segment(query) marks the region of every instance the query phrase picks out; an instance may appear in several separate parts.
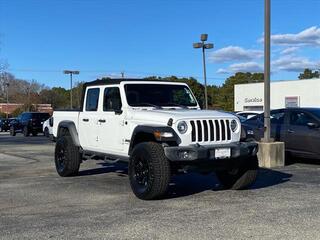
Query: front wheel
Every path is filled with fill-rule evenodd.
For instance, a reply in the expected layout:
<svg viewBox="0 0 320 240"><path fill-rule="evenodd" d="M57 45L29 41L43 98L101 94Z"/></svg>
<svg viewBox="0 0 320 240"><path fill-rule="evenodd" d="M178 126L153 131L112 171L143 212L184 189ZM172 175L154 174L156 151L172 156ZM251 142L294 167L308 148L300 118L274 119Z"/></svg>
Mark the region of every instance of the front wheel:
<svg viewBox="0 0 320 240"><path fill-rule="evenodd" d="M246 163L241 166L226 170L218 171L217 170L216 175L221 184L227 189L229 189L238 190L247 188L255 182L258 172L258 161L257 157L249 157L251 158L247 159Z"/></svg>
<svg viewBox="0 0 320 240"><path fill-rule="evenodd" d="M81 159L81 158L78 147L74 145L72 138L69 136L61 136L57 141L55 149L55 163L56 169L59 175L63 177L71 176L77 174L79 170Z"/></svg>
<svg viewBox="0 0 320 240"><path fill-rule="evenodd" d="M26 125L23 129L23 134L26 138L27 137L29 136L29 131L27 126Z"/></svg>
<svg viewBox="0 0 320 240"><path fill-rule="evenodd" d="M44 136L48 138L49 138L49 131L47 127L46 127L44 131Z"/></svg>
<svg viewBox="0 0 320 240"><path fill-rule="evenodd" d="M134 147L129 163L129 178L131 187L134 194L139 198L143 200L149 200L159 198L165 194L170 180L171 175L170 170L170 165L164 153L162 145L152 142L147 142L145 143L141 143Z"/></svg>
<svg viewBox="0 0 320 240"><path fill-rule="evenodd" d="M14 127L10 127L10 134L11 136L15 136L16 134Z"/></svg>

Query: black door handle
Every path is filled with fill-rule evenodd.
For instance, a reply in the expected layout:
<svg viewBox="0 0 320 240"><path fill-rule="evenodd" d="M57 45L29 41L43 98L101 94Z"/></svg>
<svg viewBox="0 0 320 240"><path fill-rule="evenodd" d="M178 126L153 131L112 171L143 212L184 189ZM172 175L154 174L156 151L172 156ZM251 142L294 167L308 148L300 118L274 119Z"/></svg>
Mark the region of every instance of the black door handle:
<svg viewBox="0 0 320 240"><path fill-rule="evenodd" d="M81 120L85 121L83 122L88 122L90 120L86 118L85 118Z"/></svg>
<svg viewBox="0 0 320 240"><path fill-rule="evenodd" d="M98 121L102 123L105 123L107 121L104 119L99 119Z"/></svg>

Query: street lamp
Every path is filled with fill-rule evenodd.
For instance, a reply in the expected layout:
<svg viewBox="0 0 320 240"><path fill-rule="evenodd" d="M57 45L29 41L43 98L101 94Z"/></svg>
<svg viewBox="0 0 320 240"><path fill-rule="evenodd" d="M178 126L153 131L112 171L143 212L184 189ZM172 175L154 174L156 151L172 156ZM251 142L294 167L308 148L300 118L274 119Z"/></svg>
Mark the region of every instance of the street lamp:
<svg viewBox="0 0 320 240"><path fill-rule="evenodd" d="M208 109L207 89L206 69L205 56L205 49L211 49L215 46L211 43L204 43L207 41L208 35L209 34L201 34L200 41L201 39L201 42L195 43L193 43L193 48L202 48L203 62L204 81L205 87L205 108Z"/></svg>
<svg viewBox="0 0 320 240"><path fill-rule="evenodd" d="M71 109L73 108L72 99L72 88L73 86L72 81L72 77L73 75L77 75L81 72L74 70L64 70L63 73L66 74L70 74L70 105Z"/></svg>
<svg viewBox="0 0 320 240"><path fill-rule="evenodd" d="M265 0L264 3L265 6L264 11L264 20L265 24L264 29L264 79L264 137L263 141L267 143L271 141L270 132L271 125L270 122L270 46L270 30L271 26L270 21L270 0Z"/></svg>
<svg viewBox="0 0 320 240"><path fill-rule="evenodd" d="M9 82L7 82L5 83L7 92L6 97L7 102L6 107L6 117L8 120L8 115L9 109L8 104L9 106L9 97L8 99L9 93L9 86L10 86Z"/></svg>

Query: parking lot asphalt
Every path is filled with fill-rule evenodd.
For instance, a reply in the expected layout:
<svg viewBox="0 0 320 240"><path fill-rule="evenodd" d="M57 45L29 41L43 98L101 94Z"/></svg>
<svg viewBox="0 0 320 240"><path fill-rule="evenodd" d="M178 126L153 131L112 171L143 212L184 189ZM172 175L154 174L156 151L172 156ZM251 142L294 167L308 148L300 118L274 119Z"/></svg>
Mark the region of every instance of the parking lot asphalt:
<svg viewBox="0 0 320 240"><path fill-rule="evenodd" d="M168 195L165 199L154 201L143 201L136 198L131 191L127 175L126 164L105 164L100 161L87 161L81 165L79 177L60 178L55 171L53 159L54 144L42 136L25 138L20 134L13 138L5 133L0 133L0 239L320 239L320 196L319 192L320 180L320 163L301 162L291 164L283 168L269 170L261 168L257 182L249 190L235 191L221 189L217 180L213 174L205 176L193 173L174 177L170 186Z"/></svg>

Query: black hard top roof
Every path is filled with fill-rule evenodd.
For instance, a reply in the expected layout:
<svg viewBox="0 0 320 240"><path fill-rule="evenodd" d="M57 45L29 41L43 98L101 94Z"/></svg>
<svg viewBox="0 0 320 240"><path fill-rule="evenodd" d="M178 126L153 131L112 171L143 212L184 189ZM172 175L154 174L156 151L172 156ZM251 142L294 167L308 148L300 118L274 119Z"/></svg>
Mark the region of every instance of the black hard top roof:
<svg viewBox="0 0 320 240"><path fill-rule="evenodd" d="M171 82L173 81L162 80L152 79L148 79L130 78L114 78L112 79L98 79L90 82L86 82L84 85L85 87L89 86L104 85L108 85L119 84L124 81L135 81L156 82Z"/></svg>

